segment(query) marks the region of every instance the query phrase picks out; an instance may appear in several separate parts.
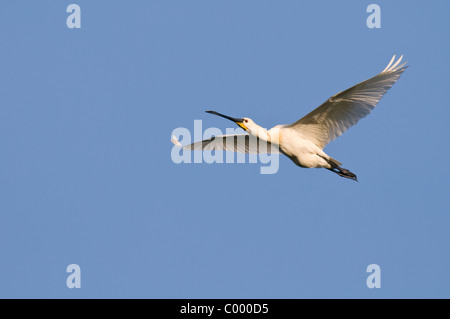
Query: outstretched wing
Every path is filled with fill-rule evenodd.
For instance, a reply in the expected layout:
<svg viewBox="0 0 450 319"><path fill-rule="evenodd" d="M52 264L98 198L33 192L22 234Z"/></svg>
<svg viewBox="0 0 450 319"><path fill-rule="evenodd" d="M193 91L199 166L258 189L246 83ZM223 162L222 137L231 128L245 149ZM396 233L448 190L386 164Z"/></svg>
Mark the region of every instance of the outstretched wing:
<svg viewBox="0 0 450 319"><path fill-rule="evenodd" d="M320 106L296 122L285 127L293 128L305 137L313 142L318 146L323 148L329 143L341 135L360 120L369 114L387 91L396 82L407 67L405 64L399 65L403 55L394 63L395 55L394 55L387 67L379 74L331 97Z"/></svg>
<svg viewBox="0 0 450 319"><path fill-rule="evenodd" d="M172 137L172 142L176 145L181 147L185 150L204 150L208 151L215 150L215 151L220 150L251 154L272 153L279 153L278 145L272 144L269 142L264 141L252 135L246 134L240 134L236 135L223 135L217 136L187 145L183 146L180 144L175 136Z"/></svg>

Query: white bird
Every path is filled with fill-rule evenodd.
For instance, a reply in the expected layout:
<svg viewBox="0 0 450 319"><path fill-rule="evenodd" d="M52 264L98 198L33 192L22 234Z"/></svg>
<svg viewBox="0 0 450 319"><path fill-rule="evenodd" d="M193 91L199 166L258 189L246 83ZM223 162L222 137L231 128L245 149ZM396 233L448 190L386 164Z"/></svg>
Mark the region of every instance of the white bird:
<svg viewBox="0 0 450 319"><path fill-rule="evenodd" d="M296 165L306 168L325 168L343 177L357 181L357 175L340 166L343 164L328 155L322 150L326 145L341 135L362 118L368 115L391 86L396 82L407 67L406 62L399 66L402 56L395 62L395 54L385 69L377 75L331 97L320 106L294 123L285 125L278 125L269 130L263 128L256 124L249 118L234 118L212 111L205 111L225 118L234 122L249 134L222 135L183 146L174 135L171 141L185 150L221 150L245 153L282 153L293 161Z"/></svg>

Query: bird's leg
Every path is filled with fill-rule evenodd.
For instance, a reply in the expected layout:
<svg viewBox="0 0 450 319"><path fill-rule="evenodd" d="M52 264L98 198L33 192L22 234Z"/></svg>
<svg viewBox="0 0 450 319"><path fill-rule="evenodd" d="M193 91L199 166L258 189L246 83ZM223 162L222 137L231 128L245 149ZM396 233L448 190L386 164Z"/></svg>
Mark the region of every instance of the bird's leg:
<svg viewBox="0 0 450 319"><path fill-rule="evenodd" d="M324 157L321 158L323 158L329 163L331 167L327 169L339 175L339 176L351 179L357 181L357 177L355 174L348 170L337 165L337 164L330 160Z"/></svg>
<svg viewBox="0 0 450 319"><path fill-rule="evenodd" d="M338 175L357 181L357 176L355 174L348 170L344 168L341 168L339 167L340 174L339 172Z"/></svg>
<svg viewBox="0 0 450 319"><path fill-rule="evenodd" d="M335 167L331 168L326 168L329 170L337 174L342 177L343 177L357 181L357 177L355 174L348 170L344 168L338 167Z"/></svg>

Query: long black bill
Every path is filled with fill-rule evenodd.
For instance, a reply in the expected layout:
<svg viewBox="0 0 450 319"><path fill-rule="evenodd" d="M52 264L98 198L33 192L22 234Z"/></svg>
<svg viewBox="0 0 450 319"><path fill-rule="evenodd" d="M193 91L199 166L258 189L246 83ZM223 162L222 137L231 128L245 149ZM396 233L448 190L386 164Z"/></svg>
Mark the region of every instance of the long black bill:
<svg viewBox="0 0 450 319"><path fill-rule="evenodd" d="M245 120L242 118L233 118L219 113L214 111L206 111L206 113L208 113L216 115L227 119L232 121L236 123L241 123Z"/></svg>

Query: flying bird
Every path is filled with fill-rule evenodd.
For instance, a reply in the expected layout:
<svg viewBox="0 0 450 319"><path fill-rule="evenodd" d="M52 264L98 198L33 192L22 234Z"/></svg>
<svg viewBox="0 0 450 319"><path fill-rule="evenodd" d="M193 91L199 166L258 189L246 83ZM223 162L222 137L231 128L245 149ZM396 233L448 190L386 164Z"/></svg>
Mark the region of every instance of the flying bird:
<svg viewBox="0 0 450 319"><path fill-rule="evenodd" d="M342 163L326 154L323 149L326 145L341 135L372 111L386 92L396 82L407 67L406 62L400 65L403 56L396 60L394 55L389 63L383 71L377 75L331 97L316 109L292 124L278 125L269 130L264 129L249 118L235 118L213 111L206 112L225 118L234 122L246 132L246 134L220 135L205 140L182 146L176 137L172 136L172 142L186 150L224 150L251 154L260 153L280 153L285 155L297 165L306 168L325 168L343 177L357 181L357 176L349 170L342 167Z"/></svg>

